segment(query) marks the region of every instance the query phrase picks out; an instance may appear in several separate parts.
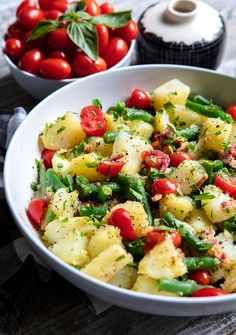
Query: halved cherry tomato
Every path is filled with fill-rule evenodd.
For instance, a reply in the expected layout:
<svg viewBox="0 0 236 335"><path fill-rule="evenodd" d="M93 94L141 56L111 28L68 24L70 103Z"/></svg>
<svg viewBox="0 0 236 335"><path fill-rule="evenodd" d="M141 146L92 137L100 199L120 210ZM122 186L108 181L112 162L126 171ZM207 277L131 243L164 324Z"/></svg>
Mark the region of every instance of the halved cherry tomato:
<svg viewBox="0 0 236 335"><path fill-rule="evenodd" d="M108 68L107 67L106 63L102 57L98 57L97 61L93 61L87 56L83 53L78 53L74 58L73 63L72 61L72 66L74 73L78 76L87 76L96 73L104 71Z"/></svg>
<svg viewBox="0 0 236 335"><path fill-rule="evenodd" d="M45 148L42 152L41 154L41 158L43 161L44 165L46 169L51 168L52 168L52 159L55 153L55 151L51 150Z"/></svg>
<svg viewBox="0 0 236 335"><path fill-rule="evenodd" d="M22 39L22 38L24 35L26 31L26 29L18 22L16 22L14 23L10 25L9 24L8 30L7 32L10 38L17 38Z"/></svg>
<svg viewBox="0 0 236 335"><path fill-rule="evenodd" d="M114 161L103 161L99 163L98 162L97 168L100 173L105 176L110 175L108 176L113 177L117 175L121 170L125 164L124 162Z"/></svg>
<svg viewBox="0 0 236 335"><path fill-rule="evenodd" d="M37 8L36 4L34 0L24 0L24 2L23 0L19 6L18 6L16 14L18 15L19 11L23 9L24 8L29 7L33 8Z"/></svg>
<svg viewBox="0 0 236 335"><path fill-rule="evenodd" d="M64 13L61 12L61 11L55 9L53 10L49 10L49 11L45 13L45 18L48 20L55 20Z"/></svg>
<svg viewBox="0 0 236 335"><path fill-rule="evenodd" d="M48 38L48 42L50 46L54 49L59 50L64 50L69 48L73 46L73 43L68 36L67 31L65 28L58 28L49 34Z"/></svg>
<svg viewBox="0 0 236 335"><path fill-rule="evenodd" d="M44 60L41 62L40 72L42 75L44 77L49 79L60 80L64 79L68 77L71 71L71 68L69 63L63 59L59 58L48 58Z"/></svg>
<svg viewBox="0 0 236 335"><path fill-rule="evenodd" d="M91 105L83 108L80 115L81 117L81 125L86 135L93 136L103 136L106 131L107 127L107 125L102 112L98 107Z"/></svg>
<svg viewBox="0 0 236 335"><path fill-rule="evenodd" d="M235 197L236 199L236 179L228 175L224 174L220 173L222 174L218 174L215 178L213 184L218 187L224 192L230 194L228 195Z"/></svg>
<svg viewBox="0 0 236 335"><path fill-rule="evenodd" d="M92 16L96 16L101 14L101 12L100 8L98 4L95 0L85 0L86 6L86 12Z"/></svg>
<svg viewBox="0 0 236 335"><path fill-rule="evenodd" d="M193 270L189 272L189 278L193 280L200 285L209 285L209 284L211 280L211 276L209 272L210 271L203 269L205 270Z"/></svg>
<svg viewBox="0 0 236 335"><path fill-rule="evenodd" d="M149 93L143 90L139 89L135 89L131 94L126 103L126 106L129 107L133 107L139 109L149 109L151 106L151 102Z"/></svg>
<svg viewBox="0 0 236 335"><path fill-rule="evenodd" d="M105 2L107 3L104 3L100 6L101 14L109 14L114 12L114 6L113 8L112 4Z"/></svg>
<svg viewBox="0 0 236 335"><path fill-rule="evenodd" d="M221 289L217 288L205 287L207 288L202 288L196 291L192 294L192 297L204 297L217 296L228 295L228 292L225 291Z"/></svg>
<svg viewBox="0 0 236 335"><path fill-rule="evenodd" d="M178 167L178 165L182 163L185 160L192 160L192 158L188 153L184 152L177 152L173 153L170 157L170 166L174 167Z"/></svg>
<svg viewBox="0 0 236 335"><path fill-rule="evenodd" d="M33 199L29 204L27 210L27 214L30 221L35 228L41 228L41 224L45 213L46 204L45 200L41 199Z"/></svg>
<svg viewBox="0 0 236 335"><path fill-rule="evenodd" d="M96 27L98 37L99 55L102 55L104 51L105 51L108 45L109 41L109 33L108 29L105 25L99 24L97 24Z"/></svg>
<svg viewBox="0 0 236 335"><path fill-rule="evenodd" d="M226 110L227 113L231 115L234 121L236 121L236 105L230 105L232 106L228 106Z"/></svg>
<svg viewBox="0 0 236 335"><path fill-rule="evenodd" d="M103 56L107 64L108 68L112 67L124 58L128 51L128 46L126 42L122 39L118 37L115 37L110 40L107 48Z"/></svg>
<svg viewBox="0 0 236 335"><path fill-rule="evenodd" d="M5 46L5 50L8 56L10 56L16 58L20 56L23 52L24 51L24 47L22 41L19 39L11 38L7 40Z"/></svg>
<svg viewBox="0 0 236 335"><path fill-rule="evenodd" d="M163 230L154 230L147 233L147 236L144 247L144 252L146 253L152 249L156 244L160 244L162 242L167 238L165 237L169 237L172 239L173 243L176 248L181 244L182 240L180 235L177 231L175 232L170 232Z"/></svg>
<svg viewBox="0 0 236 335"><path fill-rule="evenodd" d="M42 52L38 49L32 49L25 53L21 58L19 62L19 67L25 71L29 72L36 75L39 74L42 61L43 61L44 56Z"/></svg>
<svg viewBox="0 0 236 335"><path fill-rule="evenodd" d="M173 181L168 179L162 178L160 178L153 183L152 188L152 195L155 196L156 194L160 194L164 195L172 193L175 194L177 193L177 184Z"/></svg>
<svg viewBox="0 0 236 335"><path fill-rule="evenodd" d="M24 26L26 29L31 30L41 21L44 19L44 13L42 10L29 7L24 7L26 8L21 9L18 14L17 16L18 20L22 26Z"/></svg>
<svg viewBox="0 0 236 335"><path fill-rule="evenodd" d="M67 60L67 58L66 54L62 51L57 50L59 51L54 51L50 52L50 55L49 53L48 58L60 58L66 60Z"/></svg>
<svg viewBox="0 0 236 335"><path fill-rule="evenodd" d="M170 160L168 155L163 152L159 150L148 150L150 151L146 151L142 152L142 158L146 167L151 168L155 168L161 171L165 171L169 165Z"/></svg>
<svg viewBox="0 0 236 335"><path fill-rule="evenodd" d="M120 234L124 240L134 240L136 239L136 235L134 227L132 223L131 217L129 212L126 210L122 208L120 208L113 211L108 221L109 224L119 228L120 230Z"/></svg>
<svg viewBox="0 0 236 335"><path fill-rule="evenodd" d="M133 20L132 20L124 27L123 27L116 29L116 34L126 41L126 42L130 42L137 37L138 33L138 27L137 23Z"/></svg>

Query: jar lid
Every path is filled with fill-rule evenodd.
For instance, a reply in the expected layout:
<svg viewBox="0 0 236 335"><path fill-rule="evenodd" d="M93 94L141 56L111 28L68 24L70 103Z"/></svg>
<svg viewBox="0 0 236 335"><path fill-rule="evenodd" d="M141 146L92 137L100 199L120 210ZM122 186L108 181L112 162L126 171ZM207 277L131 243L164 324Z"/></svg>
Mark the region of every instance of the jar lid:
<svg viewBox="0 0 236 335"><path fill-rule="evenodd" d="M190 0L172 0L158 3L148 8L143 14L140 19L143 33L154 35L159 38L165 43L173 43L182 44L189 46L203 41L211 43L220 37L224 28L224 23L217 10L205 3L200 1Z"/></svg>

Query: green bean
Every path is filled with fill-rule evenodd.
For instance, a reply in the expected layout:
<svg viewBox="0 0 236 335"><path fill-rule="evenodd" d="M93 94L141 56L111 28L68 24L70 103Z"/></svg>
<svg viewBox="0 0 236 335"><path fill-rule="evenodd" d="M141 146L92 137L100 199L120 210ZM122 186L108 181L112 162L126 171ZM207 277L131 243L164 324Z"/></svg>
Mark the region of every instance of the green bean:
<svg viewBox="0 0 236 335"><path fill-rule="evenodd" d="M117 132L107 132L103 135L103 139L106 144L114 143L117 136L118 136L119 132L120 131L115 131Z"/></svg>
<svg viewBox="0 0 236 335"><path fill-rule="evenodd" d="M112 189L110 187L106 186L104 186L104 185L100 187L98 191L97 198L99 202L104 203L109 197L110 196L112 195Z"/></svg>
<svg viewBox="0 0 236 335"><path fill-rule="evenodd" d="M193 102L189 100L187 100L186 106L192 110L202 115L204 115L208 117L217 118L219 118L228 123L232 123L232 117L228 114L223 111L219 106L211 104L209 105L203 105L196 103Z"/></svg>
<svg viewBox="0 0 236 335"><path fill-rule="evenodd" d="M198 95L191 97L190 100L196 103L203 105L210 105L211 102L207 99L204 97L200 95Z"/></svg>
<svg viewBox="0 0 236 335"><path fill-rule="evenodd" d="M208 180L207 178L208 183L212 183L214 178L213 173L213 162L209 160L204 160L200 161L201 164L204 168L205 169L208 176Z"/></svg>
<svg viewBox="0 0 236 335"><path fill-rule="evenodd" d="M182 222L174 218L174 217L171 213L167 213L162 219L164 223L171 227L176 228L177 230L180 234L186 244L187 244L195 250L200 251L205 251L209 250L212 246L212 243L210 243L206 240L202 239L203 240L200 239L196 236L188 231L185 227Z"/></svg>
<svg viewBox="0 0 236 335"><path fill-rule="evenodd" d="M95 206L88 204L83 206L82 205L79 209L79 212L80 216L84 217L85 216L92 216L101 218L102 217L106 214L109 208L107 204L105 204L102 206Z"/></svg>
<svg viewBox="0 0 236 335"><path fill-rule="evenodd" d="M154 117L149 113L143 110L141 110L133 108L125 108L124 112L123 113L123 119L126 120L141 120L151 124L155 123L154 122Z"/></svg>
<svg viewBox="0 0 236 335"><path fill-rule="evenodd" d="M176 135L179 137L183 137L187 140L196 140L198 137L200 133L201 127L197 125L193 125L189 128L183 129L179 129L176 131Z"/></svg>
<svg viewBox="0 0 236 335"><path fill-rule="evenodd" d="M70 175L66 175L65 177L64 175L63 181L65 185L69 188L69 191L73 191L74 181L73 182L73 177Z"/></svg>
<svg viewBox="0 0 236 335"><path fill-rule="evenodd" d="M129 253L133 256L135 262L136 261L140 261L144 256L144 245L145 243L143 239L137 239L137 240L130 242L126 242L126 248Z"/></svg>
<svg viewBox="0 0 236 335"><path fill-rule="evenodd" d="M42 197L45 197L47 192L47 173L45 168L42 163L40 163L39 168L39 179L40 189Z"/></svg>
<svg viewBox="0 0 236 335"><path fill-rule="evenodd" d="M84 176L80 175L81 176L77 176L76 179L76 184L78 185L85 184L89 184L89 180Z"/></svg>
<svg viewBox="0 0 236 335"><path fill-rule="evenodd" d="M213 161L213 171L215 172L221 170L224 166L222 161L220 160L217 160Z"/></svg>
<svg viewBox="0 0 236 335"><path fill-rule="evenodd" d="M230 233L231 231L231 233L236 231L236 224L235 220L228 220L224 222L223 223L223 228L229 231Z"/></svg>
<svg viewBox="0 0 236 335"><path fill-rule="evenodd" d="M48 169L46 174L47 176L47 178L48 186L52 188L53 192L55 192L59 189L62 188L66 188L65 184L61 181L59 177L55 172L53 169Z"/></svg>
<svg viewBox="0 0 236 335"><path fill-rule="evenodd" d="M201 288L206 287L206 286L199 285L194 281L192 280L182 281L175 279L158 279L156 283L158 291L165 291L175 293L177 293L184 296L192 296L192 294L196 291Z"/></svg>
<svg viewBox="0 0 236 335"><path fill-rule="evenodd" d="M192 257L184 258L183 260L188 270L192 270L205 269L214 268L219 265L220 261L216 258L211 257L207 256L202 256L204 257Z"/></svg>
<svg viewBox="0 0 236 335"><path fill-rule="evenodd" d="M109 187L112 191L112 193L117 194L122 193L122 189L120 185L118 183L112 182L105 182L104 181L103 186L105 186Z"/></svg>
<svg viewBox="0 0 236 335"><path fill-rule="evenodd" d="M130 197L134 198L142 203L147 214L148 218L149 225L153 225L153 218L147 195L142 182L140 178L138 177L133 176L124 174L118 174L115 180L116 180L118 184L120 184L127 196Z"/></svg>

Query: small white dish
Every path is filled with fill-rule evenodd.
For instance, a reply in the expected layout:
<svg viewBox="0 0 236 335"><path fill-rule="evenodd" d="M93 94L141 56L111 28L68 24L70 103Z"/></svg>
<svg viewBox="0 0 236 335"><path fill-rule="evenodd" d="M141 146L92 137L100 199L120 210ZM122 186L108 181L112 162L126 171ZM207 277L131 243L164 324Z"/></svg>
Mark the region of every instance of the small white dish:
<svg viewBox="0 0 236 335"><path fill-rule="evenodd" d="M40 100L44 99L46 97L58 89L70 83L81 80L81 78L75 78L60 80L52 80L37 76L30 73L22 70L15 64L13 62L5 53L3 53L6 62L12 75L18 84L28 93L34 97ZM133 53L135 46L135 41L132 41L129 48L128 52L122 60L106 71L110 72L114 69L127 66L131 64Z"/></svg>
<svg viewBox="0 0 236 335"><path fill-rule="evenodd" d="M236 293L225 296L205 298L189 298L161 296L135 292L110 285L88 276L70 266L54 255L44 246L37 232L30 223L26 214L26 207L32 196L31 183L35 178L34 160L40 156L40 150L38 142L38 135L44 127L45 123L53 120L67 111L79 112L84 105L91 103L92 99L97 98L102 102L104 111L120 99L127 96L133 88L141 88L151 92L159 85L173 78L177 78L191 87L192 92L196 92L210 98L223 105L235 104L236 79L219 74L212 71L189 67L164 65L149 65L145 66L136 66L109 71L79 80L57 91L38 104L30 113L25 120L17 130L11 142L7 152L4 169L4 179L6 196L10 209L21 232L39 255L46 263L63 277L81 289L107 302L138 311L153 314L175 316L195 316L215 314L236 310Z"/></svg>

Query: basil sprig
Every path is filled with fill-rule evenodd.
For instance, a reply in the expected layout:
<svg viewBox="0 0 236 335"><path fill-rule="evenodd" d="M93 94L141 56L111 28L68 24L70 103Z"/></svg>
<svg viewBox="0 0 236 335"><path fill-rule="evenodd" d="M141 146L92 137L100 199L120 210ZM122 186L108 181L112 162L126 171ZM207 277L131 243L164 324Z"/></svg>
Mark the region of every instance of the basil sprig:
<svg viewBox="0 0 236 335"><path fill-rule="evenodd" d="M110 28L117 28L121 27L126 26L131 19L131 11L123 11L107 14L96 16L91 16L83 10L87 9L84 1L78 1L77 3L72 5L67 11L56 20L47 20L39 22L37 26L33 30L31 34L28 39L28 41L35 40L46 35L50 33L58 28L65 26L65 22L69 23L67 26L67 32L68 36L88 57L94 61L96 61L99 55L98 50L98 38L96 28L96 24L102 24Z"/></svg>

